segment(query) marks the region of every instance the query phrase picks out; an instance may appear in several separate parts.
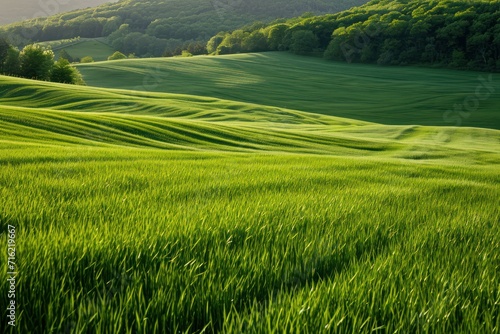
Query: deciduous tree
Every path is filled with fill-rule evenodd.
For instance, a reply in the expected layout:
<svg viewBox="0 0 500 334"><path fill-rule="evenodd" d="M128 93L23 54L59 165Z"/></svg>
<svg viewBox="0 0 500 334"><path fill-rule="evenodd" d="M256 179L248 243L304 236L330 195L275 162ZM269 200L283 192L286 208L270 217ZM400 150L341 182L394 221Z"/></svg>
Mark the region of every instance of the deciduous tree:
<svg viewBox="0 0 500 334"><path fill-rule="evenodd" d="M21 52L19 57L20 61L20 70L21 76L31 79L42 80L50 80L51 71L54 65L54 53L49 49L43 47L39 45L27 45Z"/></svg>
<svg viewBox="0 0 500 334"><path fill-rule="evenodd" d="M70 84L82 84L84 83L81 75L75 67L71 66L68 60L61 57L54 65L51 74L50 81L55 82Z"/></svg>

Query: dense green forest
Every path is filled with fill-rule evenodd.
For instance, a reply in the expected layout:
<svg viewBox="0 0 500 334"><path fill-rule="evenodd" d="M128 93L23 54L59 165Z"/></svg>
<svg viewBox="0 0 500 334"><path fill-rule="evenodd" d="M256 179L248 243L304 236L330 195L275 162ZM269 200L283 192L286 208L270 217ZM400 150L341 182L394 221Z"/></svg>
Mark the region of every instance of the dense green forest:
<svg viewBox="0 0 500 334"><path fill-rule="evenodd" d="M327 3L318 0L289 2L283 1L267 2L262 0L242 1L153 0L149 1L123 0L117 3L36 19L1 27L0 34L19 47L35 42L78 37L87 38L106 37L112 47L126 54L134 54L140 57L178 55L185 49L186 54L227 54L243 52L282 51L323 56L328 59L389 65L421 64L454 68L496 71L500 68L500 2L487 0L436 1L432 0L371 0L340 0ZM319 13L335 13L318 16Z"/></svg>
<svg viewBox="0 0 500 334"><path fill-rule="evenodd" d="M222 32L212 37L207 44L208 53L223 54L245 52L286 50L303 54L325 55L324 58L354 62L377 63L383 65L397 65L420 64L465 69L496 71L500 69L500 1L468 1L378 0L374 0L365 5L336 14L292 19L267 25L255 25L236 30L230 33Z"/></svg>
<svg viewBox="0 0 500 334"><path fill-rule="evenodd" d="M320 0L299 0L295 1L279 0L272 1L260 0L151 0L147 1L135 0L123 0L116 3L56 15L46 18L39 18L5 26L0 29L0 36L7 37L11 42L19 47L35 42L74 38L79 36L83 38L109 37L109 41L114 48L126 54L133 53L139 56L155 56L168 55L187 48L193 54L205 53L206 41L219 31L229 31L256 21L269 22L278 18L288 18L301 15L306 12L317 14L338 12L367 2L367 0L336 0L327 2Z"/></svg>

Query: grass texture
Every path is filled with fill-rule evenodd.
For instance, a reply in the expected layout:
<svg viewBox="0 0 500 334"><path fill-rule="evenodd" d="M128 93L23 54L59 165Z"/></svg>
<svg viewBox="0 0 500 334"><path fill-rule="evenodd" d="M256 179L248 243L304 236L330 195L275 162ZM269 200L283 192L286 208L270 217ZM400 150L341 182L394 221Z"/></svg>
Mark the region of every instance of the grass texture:
<svg viewBox="0 0 500 334"><path fill-rule="evenodd" d="M500 327L500 186L500 130L484 128L378 124L369 119L350 119L312 112L300 107L295 94L288 94L293 108L258 103L259 96L242 99L160 92L153 79L157 70L144 73L135 90L79 87L0 76L0 241L5 246L7 225L16 225L17 277L17 332L44 333L349 333L498 332ZM172 67L219 61L216 57L160 61ZM6 282L7 251L0 252L0 280ZM0 285L0 305L7 305L7 283ZM1 332L16 332L6 326L6 309L2 312ZM476 122L487 124L488 112L477 112ZM115 86L121 86L125 77L115 76ZM262 57L257 55L234 56L235 63L246 57ZM462 80L471 73L452 72ZM132 68L130 64L149 64L142 60L122 64ZM453 74L437 70L436 76ZM286 99L275 91L277 101ZM387 70L372 66L372 72ZM156 84L168 85L156 78Z"/></svg>
<svg viewBox="0 0 500 334"><path fill-rule="evenodd" d="M391 125L423 125L479 127L500 129L500 119L498 113L500 102L500 76L495 74L412 67L387 67L359 64L348 64L309 57L301 57L281 52L257 53L213 57L203 56L186 59L175 58L130 60L84 64L78 66L88 84L92 86L187 94L260 104Z"/></svg>

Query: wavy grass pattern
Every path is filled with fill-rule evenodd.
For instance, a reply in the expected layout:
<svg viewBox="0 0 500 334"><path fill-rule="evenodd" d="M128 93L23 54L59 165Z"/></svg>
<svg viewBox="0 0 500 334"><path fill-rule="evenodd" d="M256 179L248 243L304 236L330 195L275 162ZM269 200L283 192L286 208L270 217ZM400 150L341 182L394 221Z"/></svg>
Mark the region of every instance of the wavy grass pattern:
<svg viewBox="0 0 500 334"><path fill-rule="evenodd" d="M453 332L496 333L500 327L500 235L499 186L500 134L499 129L410 125L386 125L283 108L217 97L61 85L0 76L0 239L4 246L6 225L16 226L17 275L16 288L16 329L6 327L6 308L1 313L0 332L59 333L389 333ZM0 280L6 282L6 251L0 252ZM0 285L0 305L7 305L7 283ZM287 98L275 91L278 100Z"/></svg>

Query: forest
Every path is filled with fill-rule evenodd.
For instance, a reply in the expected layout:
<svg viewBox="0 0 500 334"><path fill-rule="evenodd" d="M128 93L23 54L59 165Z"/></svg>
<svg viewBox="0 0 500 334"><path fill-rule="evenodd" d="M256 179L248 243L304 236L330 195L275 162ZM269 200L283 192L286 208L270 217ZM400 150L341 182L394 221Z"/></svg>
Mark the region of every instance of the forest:
<svg viewBox="0 0 500 334"><path fill-rule="evenodd" d="M315 14L334 13L363 4L368 0L339 0L326 2L319 0L302 0L290 2L285 0L268 1L262 0L234 1L220 0L201 1L195 0L152 0L148 1L130 0L123 0L116 3L105 4L95 8L91 8L53 15L47 18L38 18L0 27L0 35L9 39L11 43L19 47L38 42L75 38L76 37L87 38L108 37L112 47L126 54L134 53L138 56L145 57L179 54L182 49L189 49L192 54L204 53L206 43L210 37L220 31L230 31L247 24L257 21L270 22L278 18L290 18L308 12Z"/></svg>
<svg viewBox="0 0 500 334"><path fill-rule="evenodd" d="M106 37L111 47L125 54L141 57L212 54L230 54L246 52L289 51L298 54L322 57L333 60L390 65L419 65L488 71L498 71L500 67L500 2L484 0L475 1L379 0L336 1L331 4L326 4L320 1L301 1L290 3L283 1L268 3L262 0L224 2L220 0L209 2L200 2L193 0L182 2L175 0L164 2L157 0L145 2L134 0L124 0L120 2L0 27L0 36L21 48L32 43L78 37L87 38Z"/></svg>
<svg viewBox="0 0 500 334"><path fill-rule="evenodd" d="M500 70L500 1L424 1L419 0L405 1L374 0L365 5L336 14L292 19L265 25L255 25L235 30L230 33L221 32L212 37L207 44L208 53L227 54L243 52L282 51L289 51L299 54L322 56L329 59L351 62L374 63L382 65L403 65L418 64L451 68L496 71Z"/></svg>

